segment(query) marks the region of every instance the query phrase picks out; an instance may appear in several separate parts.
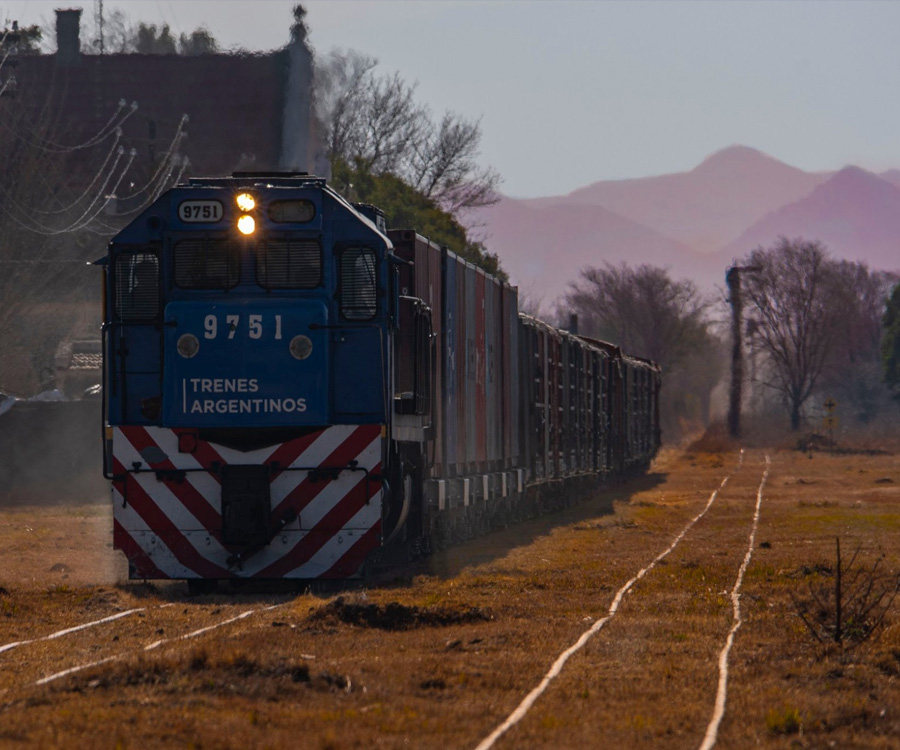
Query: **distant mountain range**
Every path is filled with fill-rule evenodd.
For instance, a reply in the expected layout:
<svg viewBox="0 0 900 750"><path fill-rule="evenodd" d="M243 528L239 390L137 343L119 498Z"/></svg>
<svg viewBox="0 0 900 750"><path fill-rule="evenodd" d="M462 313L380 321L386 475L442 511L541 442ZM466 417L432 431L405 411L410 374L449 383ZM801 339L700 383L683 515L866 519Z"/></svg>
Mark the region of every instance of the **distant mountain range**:
<svg viewBox="0 0 900 750"><path fill-rule="evenodd" d="M549 304L565 293L568 283L578 278L579 269L604 262L663 265L677 278L693 278L704 290L723 283L727 266L756 247L772 245L780 235L821 240L834 256L866 262L875 269L900 270L900 169L877 175L853 166L834 172L805 173L747 146L733 146L713 154L690 172L629 180L599 181L565 195L530 199L502 198L498 204L471 213L466 222L479 227L491 251L499 254L504 267L525 294Z"/></svg>

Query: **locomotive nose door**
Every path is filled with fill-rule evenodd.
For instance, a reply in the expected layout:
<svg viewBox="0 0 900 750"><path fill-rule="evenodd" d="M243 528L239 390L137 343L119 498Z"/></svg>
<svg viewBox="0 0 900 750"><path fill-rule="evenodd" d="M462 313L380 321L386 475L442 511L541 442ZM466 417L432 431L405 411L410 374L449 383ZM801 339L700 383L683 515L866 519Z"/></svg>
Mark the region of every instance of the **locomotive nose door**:
<svg viewBox="0 0 900 750"><path fill-rule="evenodd" d="M326 305L312 300L291 300L289 305L279 300L244 299L239 301L214 302L186 301L173 302L166 306L165 362L167 390L164 394L163 419L166 426L200 427L318 425L327 423L329 408L327 392L329 362L327 328L328 317Z"/></svg>
<svg viewBox="0 0 900 750"><path fill-rule="evenodd" d="M384 314L384 295L379 293L380 270L376 251L367 247L348 247L337 252L339 284L338 305L338 324L333 328L334 388L334 406L336 414L346 419L370 420L385 420L387 411L385 334L383 322Z"/></svg>

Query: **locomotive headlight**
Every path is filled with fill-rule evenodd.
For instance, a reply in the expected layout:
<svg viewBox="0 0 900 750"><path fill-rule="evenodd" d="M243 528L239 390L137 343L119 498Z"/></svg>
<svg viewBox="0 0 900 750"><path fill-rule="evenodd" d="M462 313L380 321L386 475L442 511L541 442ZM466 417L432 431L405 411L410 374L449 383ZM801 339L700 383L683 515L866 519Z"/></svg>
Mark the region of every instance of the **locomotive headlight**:
<svg viewBox="0 0 900 750"><path fill-rule="evenodd" d="M290 341L290 352L293 357L298 360L304 360L310 356L313 348L312 342L306 335L297 335Z"/></svg>
<svg viewBox="0 0 900 750"><path fill-rule="evenodd" d="M238 219L237 226L239 231L245 235L250 235L254 233L255 229L255 221L253 217L249 215L243 215Z"/></svg>
<svg viewBox="0 0 900 750"><path fill-rule="evenodd" d="M243 212L248 212L254 209L256 205L254 197L250 194L246 193L242 193L236 196L236 203L239 209Z"/></svg>
<svg viewBox="0 0 900 750"><path fill-rule="evenodd" d="M199 342L196 336L189 333L185 333L178 339L176 347L178 353L185 358L192 358L199 352Z"/></svg>

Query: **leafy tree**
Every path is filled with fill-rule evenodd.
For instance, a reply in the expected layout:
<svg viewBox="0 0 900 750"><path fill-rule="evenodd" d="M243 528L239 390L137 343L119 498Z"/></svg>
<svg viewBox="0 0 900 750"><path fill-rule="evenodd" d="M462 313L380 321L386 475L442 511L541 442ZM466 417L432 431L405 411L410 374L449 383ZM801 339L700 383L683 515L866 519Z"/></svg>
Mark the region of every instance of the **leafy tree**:
<svg viewBox="0 0 900 750"><path fill-rule="evenodd" d="M188 34L182 33L176 38L168 24L160 26L140 21L134 22L120 9L114 8L104 12L103 25L103 42L101 46L99 20L95 13L83 17L82 52L86 54L98 54L102 51L107 54L178 54L187 56L218 53L219 44L207 28L199 27ZM55 39L55 32L45 25L44 34L49 39Z"/></svg>
<svg viewBox="0 0 900 750"><path fill-rule="evenodd" d="M208 30L204 28L197 28L190 35L180 34L178 46L180 55L192 56L208 54L216 54L219 50L218 43Z"/></svg>
<svg viewBox="0 0 900 750"><path fill-rule="evenodd" d="M134 51L140 54L177 54L177 43L171 32L169 25L164 23L160 29L154 24L148 24L140 22L137 29L134 44Z"/></svg>
<svg viewBox="0 0 900 750"><path fill-rule="evenodd" d="M354 168L339 159L333 166L332 184L349 200L376 205L384 211L388 228L412 228L503 280L507 280L507 274L501 269L498 256L488 252L482 244L469 239L463 226L450 214L439 207L434 200L428 198L392 173L376 174L360 168Z"/></svg>
<svg viewBox="0 0 900 750"><path fill-rule="evenodd" d="M896 284L892 291L884 312L882 321L884 330L884 334L881 343L881 357L884 381L893 392L895 400L900 401L900 284Z"/></svg>
<svg viewBox="0 0 900 750"><path fill-rule="evenodd" d="M0 29L0 38L4 42L0 47L3 56L9 51L12 45L9 41L13 38L7 35L18 34L18 40L15 45L17 55L33 55L40 54L43 32L40 26L35 24L31 26L19 28L7 27Z"/></svg>

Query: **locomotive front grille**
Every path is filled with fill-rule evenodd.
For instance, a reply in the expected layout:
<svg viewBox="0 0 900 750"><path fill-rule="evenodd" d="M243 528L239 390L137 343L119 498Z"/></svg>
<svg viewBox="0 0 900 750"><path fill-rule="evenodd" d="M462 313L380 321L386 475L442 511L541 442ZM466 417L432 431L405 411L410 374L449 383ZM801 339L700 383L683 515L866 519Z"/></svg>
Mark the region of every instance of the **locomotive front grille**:
<svg viewBox="0 0 900 750"><path fill-rule="evenodd" d="M271 518L269 466L252 466L228 465L221 468L222 492L222 528L223 542L227 545L235 545L255 547L267 544L270 538Z"/></svg>

